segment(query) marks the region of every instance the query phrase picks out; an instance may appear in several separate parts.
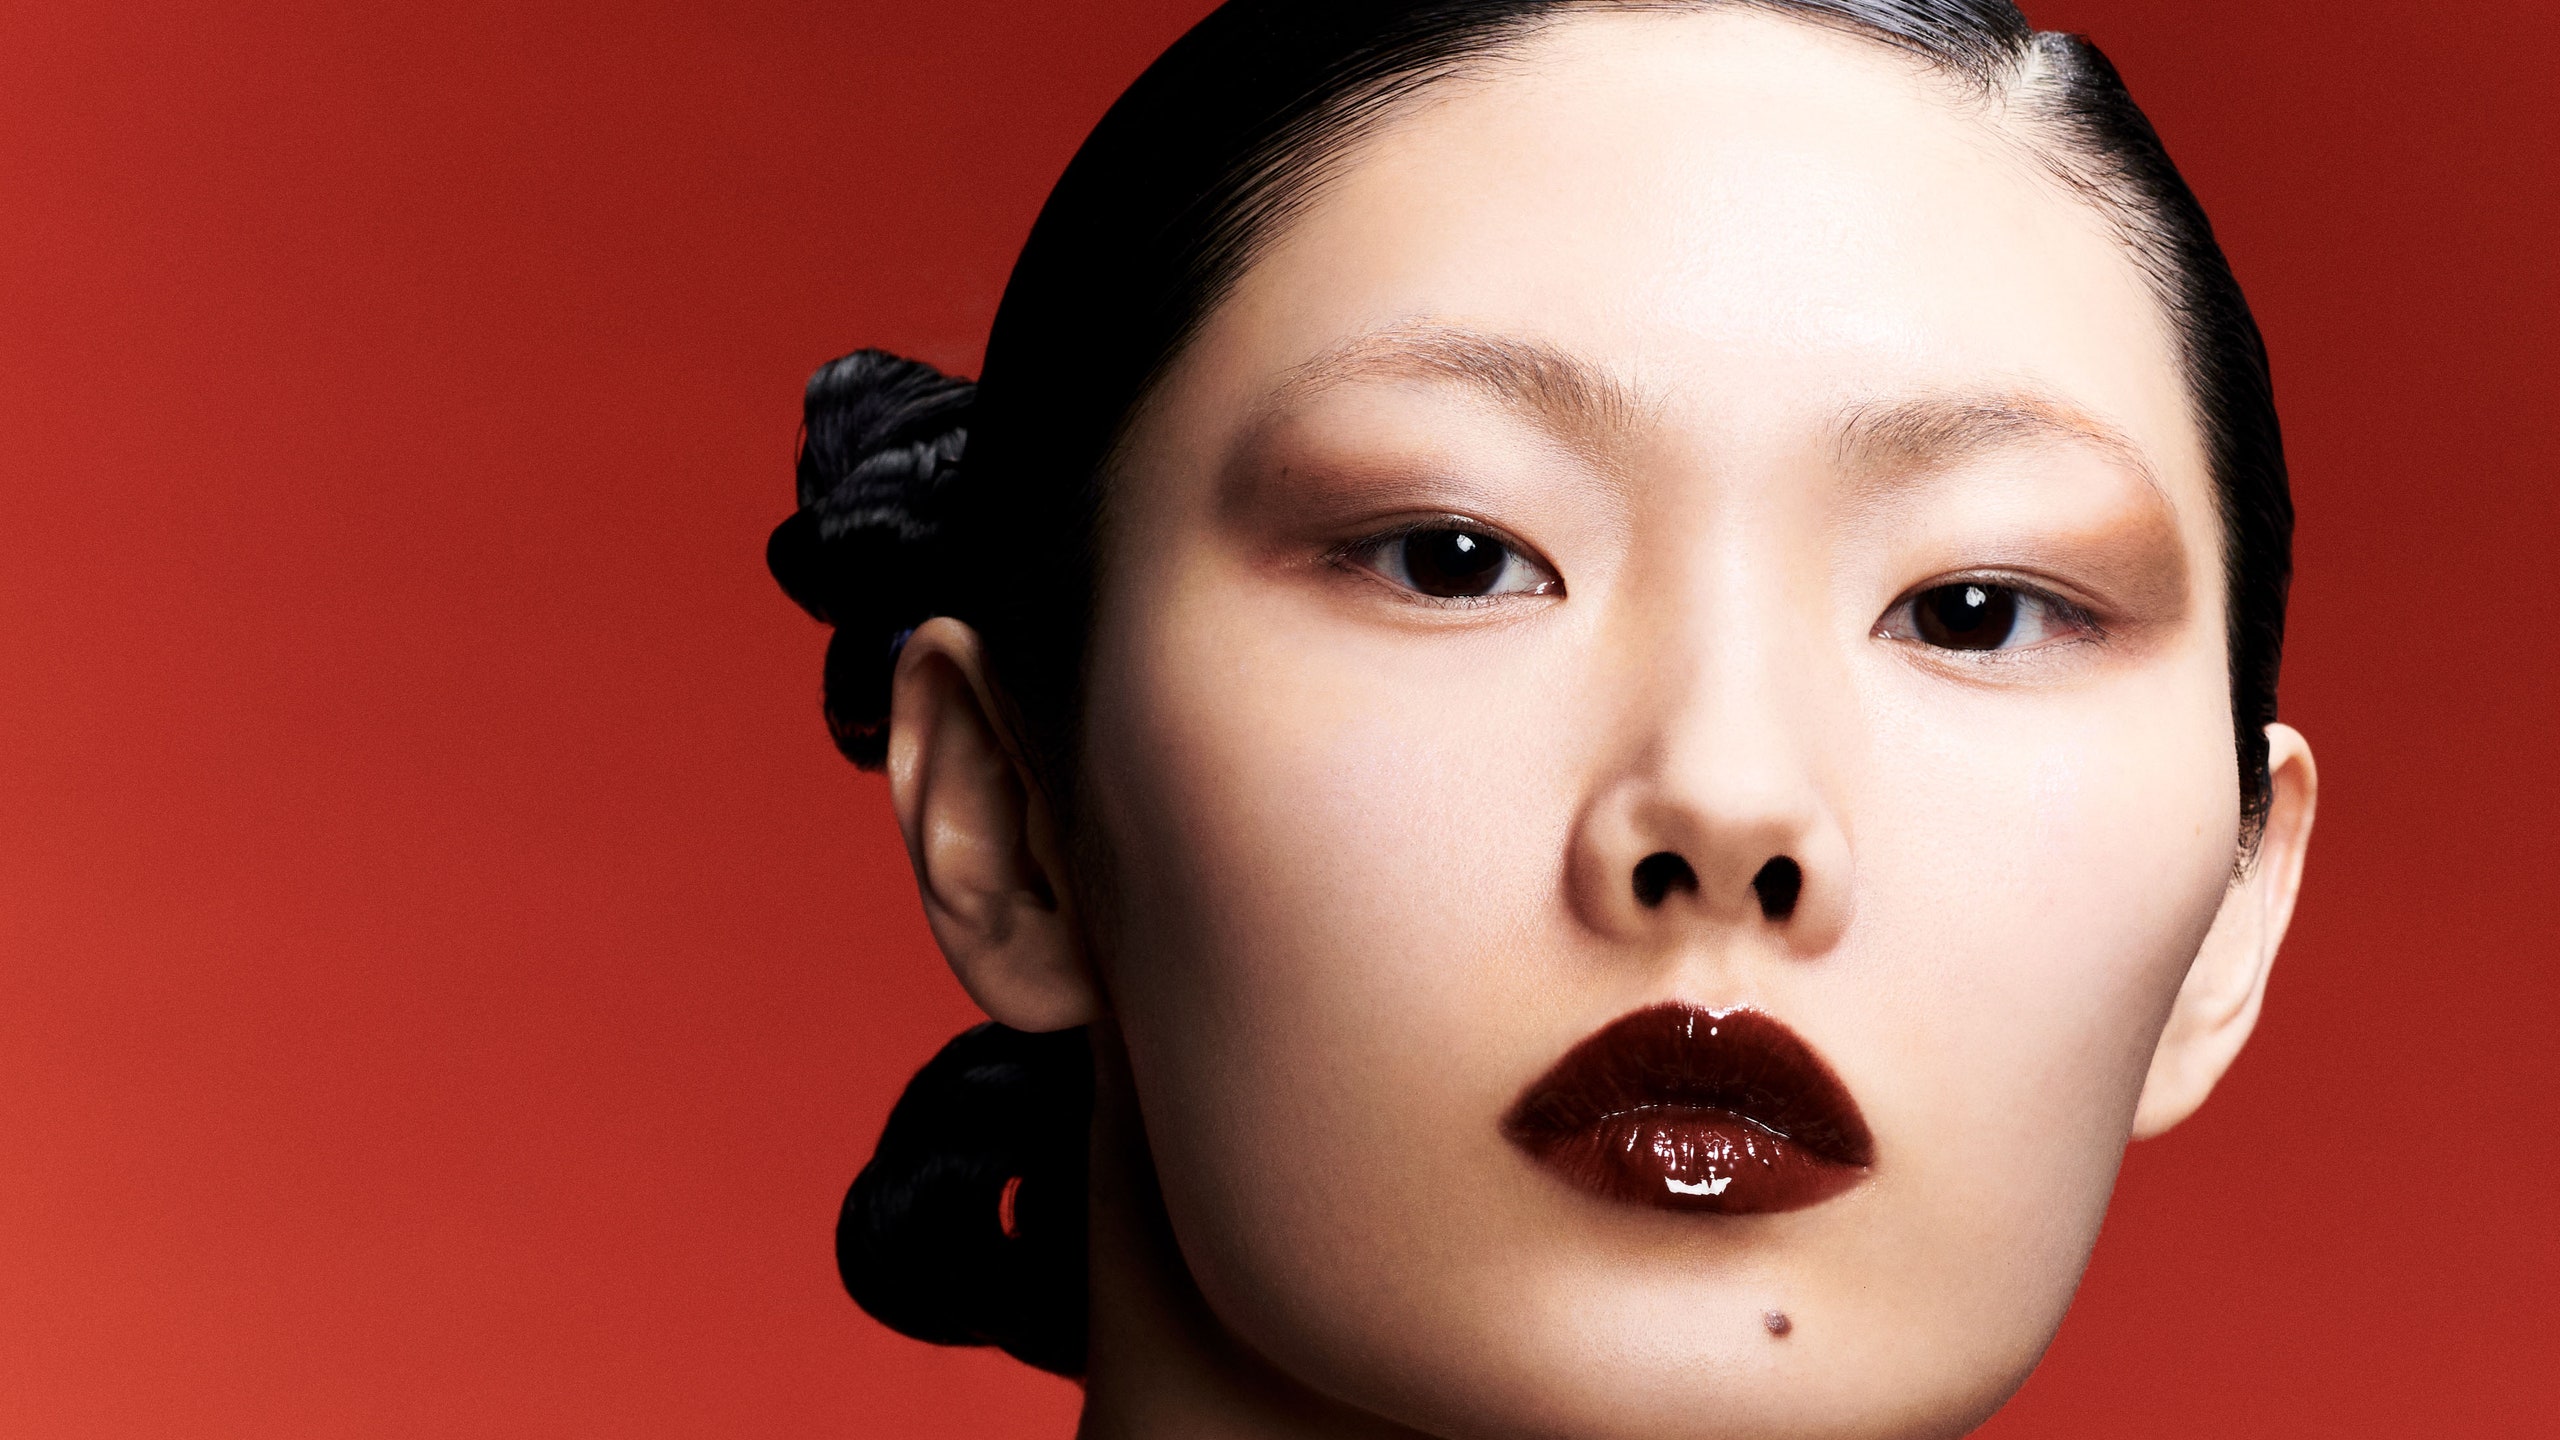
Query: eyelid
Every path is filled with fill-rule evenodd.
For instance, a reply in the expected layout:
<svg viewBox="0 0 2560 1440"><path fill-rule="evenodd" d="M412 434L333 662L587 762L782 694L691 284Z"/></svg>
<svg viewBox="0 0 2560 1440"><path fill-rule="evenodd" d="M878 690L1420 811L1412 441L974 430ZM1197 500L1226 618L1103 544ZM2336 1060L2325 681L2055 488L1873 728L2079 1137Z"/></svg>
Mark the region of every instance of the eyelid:
<svg viewBox="0 0 2560 1440"><path fill-rule="evenodd" d="M1464 515L1452 513L1431 513L1387 523L1384 528L1365 531L1357 538L1335 546L1325 554L1329 561L1343 560L1362 551L1433 530L1456 530L1479 535L1503 545L1513 556L1561 582L1555 566L1530 545L1499 526Z"/></svg>
<svg viewBox="0 0 2560 1440"><path fill-rule="evenodd" d="M1553 568L1530 546L1499 526L1470 516L1454 512L1427 512L1381 523L1381 528L1363 530L1358 537L1337 547L1333 553L1348 554L1369 546L1432 530L1447 529L1479 534L1504 544L1515 554L1549 571Z"/></svg>
<svg viewBox="0 0 2560 1440"><path fill-rule="evenodd" d="M2083 625L2097 629L2106 628L2097 603L2073 596L2070 586L2056 579L2017 570L1986 567L1943 572L1906 587L1886 609L1887 615L1928 592L1950 586L1974 584L2011 590L2044 602Z"/></svg>

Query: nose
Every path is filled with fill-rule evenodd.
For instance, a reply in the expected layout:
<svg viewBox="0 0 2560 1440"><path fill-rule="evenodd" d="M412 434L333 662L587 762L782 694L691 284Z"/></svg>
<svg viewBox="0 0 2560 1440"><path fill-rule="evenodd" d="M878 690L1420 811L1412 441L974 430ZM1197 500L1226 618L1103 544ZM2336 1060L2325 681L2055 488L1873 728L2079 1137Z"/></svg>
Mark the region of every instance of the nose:
<svg viewBox="0 0 2560 1440"><path fill-rule="evenodd" d="M1846 926L1852 901L1850 845L1836 806L1835 730L1854 706L1833 688L1809 647L1746 643L1682 647L1684 654L1650 667L1617 706L1616 759L1604 765L1570 842L1568 888L1583 923L1616 939L1673 943L1746 931L1795 954L1828 949Z"/></svg>

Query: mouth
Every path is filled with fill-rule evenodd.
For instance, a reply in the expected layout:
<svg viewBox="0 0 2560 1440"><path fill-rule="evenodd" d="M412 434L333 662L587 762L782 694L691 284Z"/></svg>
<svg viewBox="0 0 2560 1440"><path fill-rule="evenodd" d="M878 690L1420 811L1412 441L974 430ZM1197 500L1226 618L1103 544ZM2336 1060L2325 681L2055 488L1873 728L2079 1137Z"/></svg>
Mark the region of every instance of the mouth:
<svg viewBox="0 0 2560 1440"><path fill-rule="evenodd" d="M1525 1091L1501 1123L1505 1137L1568 1182L1605 1199L1678 1211L1730 1214L1774 1213L1815 1205L1864 1179L1873 1161L1873 1140L1851 1095L1810 1046L1780 1021L1752 1009L1711 1010L1667 1003L1628 1014L1579 1043Z"/></svg>

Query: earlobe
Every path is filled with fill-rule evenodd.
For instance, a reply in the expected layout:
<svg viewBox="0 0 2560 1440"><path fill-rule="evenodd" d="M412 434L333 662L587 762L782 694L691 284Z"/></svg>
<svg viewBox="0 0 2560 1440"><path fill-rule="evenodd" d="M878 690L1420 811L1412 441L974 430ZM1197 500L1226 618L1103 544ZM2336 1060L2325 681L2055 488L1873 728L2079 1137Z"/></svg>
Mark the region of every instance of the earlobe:
<svg viewBox="0 0 2560 1440"><path fill-rule="evenodd" d="M894 808L909 853L930 928L962 986L992 1018L1015 1029L1038 1032L1069 1028L1093 1020L1101 1007L1063 867L1066 855L1052 812L1000 719L977 634L963 623L944 616L916 628L901 652L893 681L887 768Z"/></svg>
<svg viewBox="0 0 2560 1440"><path fill-rule="evenodd" d="M2254 862L2231 884L2209 933L2189 970L2155 1050L2135 1114L2133 1138L2151 1138L2172 1128L2197 1110L2237 1056L2254 1028L2276 952L2290 923L2316 808L2317 773L2307 741L2288 725L2268 726L2270 805Z"/></svg>

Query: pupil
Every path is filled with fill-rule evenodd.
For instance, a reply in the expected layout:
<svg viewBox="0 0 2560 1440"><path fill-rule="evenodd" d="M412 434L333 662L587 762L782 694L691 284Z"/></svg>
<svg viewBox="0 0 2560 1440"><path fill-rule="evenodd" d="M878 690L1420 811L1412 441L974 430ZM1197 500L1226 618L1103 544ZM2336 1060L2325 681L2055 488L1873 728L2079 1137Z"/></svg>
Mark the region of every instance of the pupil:
<svg viewBox="0 0 2560 1440"><path fill-rule="evenodd" d="M1919 638L1936 647L1964 650L1991 650L2006 643L2016 626L2017 594L2006 588L1973 584L1941 586L1921 594L1915 607Z"/></svg>
<svg viewBox="0 0 2560 1440"><path fill-rule="evenodd" d="M1492 590L1506 567L1507 549L1498 542L1467 531L1438 529L1413 532L1403 542L1404 565L1415 587L1426 594L1447 597L1484 595Z"/></svg>

